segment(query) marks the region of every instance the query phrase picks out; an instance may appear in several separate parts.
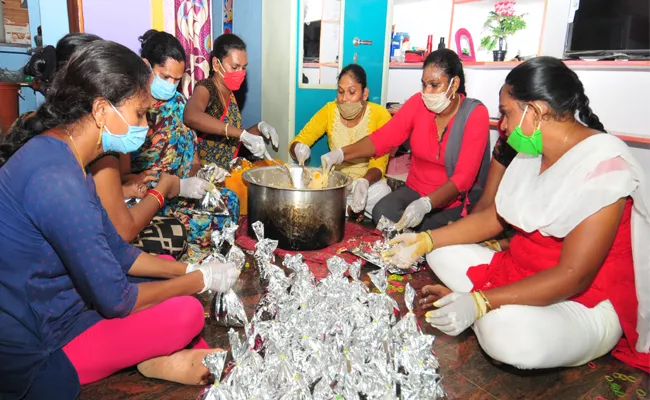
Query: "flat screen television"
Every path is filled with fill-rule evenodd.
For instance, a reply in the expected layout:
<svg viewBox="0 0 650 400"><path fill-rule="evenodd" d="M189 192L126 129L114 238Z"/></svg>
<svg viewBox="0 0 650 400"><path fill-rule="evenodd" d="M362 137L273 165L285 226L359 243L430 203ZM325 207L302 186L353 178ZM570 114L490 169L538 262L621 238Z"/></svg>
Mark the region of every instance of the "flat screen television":
<svg viewBox="0 0 650 400"><path fill-rule="evenodd" d="M650 54L650 0L580 0L572 23L568 26L565 50L566 57L614 57L647 58Z"/></svg>

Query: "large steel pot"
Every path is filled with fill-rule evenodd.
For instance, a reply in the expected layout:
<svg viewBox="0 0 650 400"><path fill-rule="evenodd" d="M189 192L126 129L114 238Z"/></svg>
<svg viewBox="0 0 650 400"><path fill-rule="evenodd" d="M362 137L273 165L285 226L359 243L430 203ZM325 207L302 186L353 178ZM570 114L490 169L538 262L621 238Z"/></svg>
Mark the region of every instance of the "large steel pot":
<svg viewBox="0 0 650 400"><path fill-rule="evenodd" d="M258 220L264 224L266 238L278 240L280 249L291 250L312 250L321 249L341 241L344 235L347 186L352 182L349 177L338 171L333 171L329 177L328 187L323 189L292 189L286 170L276 166L254 168L245 172L242 177L248 184L248 236L255 237L251 225ZM302 168L297 166L290 167L294 179L301 177Z"/></svg>

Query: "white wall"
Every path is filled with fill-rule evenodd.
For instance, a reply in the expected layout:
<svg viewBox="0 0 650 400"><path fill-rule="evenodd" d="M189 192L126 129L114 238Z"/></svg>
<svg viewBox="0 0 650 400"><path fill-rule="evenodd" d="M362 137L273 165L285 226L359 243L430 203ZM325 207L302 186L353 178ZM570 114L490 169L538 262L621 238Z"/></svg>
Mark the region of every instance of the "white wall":
<svg viewBox="0 0 650 400"><path fill-rule="evenodd" d="M506 59L511 59L518 53L522 56L532 56L537 55L541 35L545 0L519 0L515 6L516 14L526 14L524 18L527 24L526 28L509 37L507 41L508 49ZM489 0L455 5L452 32L453 36L458 29L464 28L468 30L472 37L478 61L493 61L493 54L485 50L479 50L481 38L489 34L483 28L489 12L494 10L495 0ZM457 51L454 40L453 45L449 47Z"/></svg>
<svg viewBox="0 0 650 400"><path fill-rule="evenodd" d="M609 131L650 137L650 104L647 97L650 92L650 69L627 70L611 69L581 69L573 67L585 87L585 91L591 102L591 107ZM482 101L488 108L491 117L498 118L498 92L511 68L491 68L466 66L464 70L468 95ZM388 102L402 102L413 94L419 91L421 86L420 81L422 71L418 69L390 69L389 73Z"/></svg>
<svg viewBox="0 0 650 400"><path fill-rule="evenodd" d="M445 44L449 43L449 33L452 5L452 0L394 0L393 17L393 22L396 32L407 32L410 36L411 47L426 48L427 40L428 35L433 35L433 49L436 49L441 37L445 37Z"/></svg>
<svg viewBox="0 0 650 400"><path fill-rule="evenodd" d="M647 97L650 92L650 69L625 70L615 69L581 69L573 67L583 84L593 111L600 119L607 130L613 133L622 133L650 137L650 103ZM481 100L489 110L490 117L498 118L498 93L510 69L506 68L491 68L466 66L464 70L466 78L466 88L469 96ZM418 69L389 69L388 102L402 102L421 89L420 79L422 71ZM633 153L644 169L648 183L647 192L650 197L650 145L646 144L629 143ZM496 135L492 134L492 145L496 139Z"/></svg>

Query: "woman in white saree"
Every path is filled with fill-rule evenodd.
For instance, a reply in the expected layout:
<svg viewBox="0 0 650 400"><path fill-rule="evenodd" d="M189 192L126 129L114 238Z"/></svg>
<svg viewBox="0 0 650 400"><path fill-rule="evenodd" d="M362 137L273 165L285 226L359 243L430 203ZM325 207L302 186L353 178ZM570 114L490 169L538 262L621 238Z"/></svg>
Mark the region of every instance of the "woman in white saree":
<svg viewBox="0 0 650 400"><path fill-rule="evenodd" d="M500 109L503 115L502 129L508 134L508 143L519 153L506 171L498 190L494 205L443 228L417 234L404 234L393 240L394 245L384 256L391 264L406 267L426 252L431 269L445 285L423 287L421 304L425 308L436 308L426 314L426 321L447 334L456 335L472 326L483 349L494 359L521 368L546 368L582 365L611 351L614 356L631 365L650 373L650 218L643 172L624 142L603 132L604 128L591 109L582 84L575 73L558 60L550 57L539 57L515 67L508 76L500 95ZM517 230L508 250L498 253L476 244L498 234L506 222Z"/></svg>

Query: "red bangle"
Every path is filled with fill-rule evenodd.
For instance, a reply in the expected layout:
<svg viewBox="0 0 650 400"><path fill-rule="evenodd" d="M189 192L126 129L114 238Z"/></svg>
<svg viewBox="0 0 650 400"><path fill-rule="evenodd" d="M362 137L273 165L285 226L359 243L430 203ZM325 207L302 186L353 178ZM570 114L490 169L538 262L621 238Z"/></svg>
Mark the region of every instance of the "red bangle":
<svg viewBox="0 0 650 400"><path fill-rule="evenodd" d="M157 200L159 204L159 208L162 208L164 205L164 198L158 191L154 189L151 189L147 191L146 194L151 195Z"/></svg>

